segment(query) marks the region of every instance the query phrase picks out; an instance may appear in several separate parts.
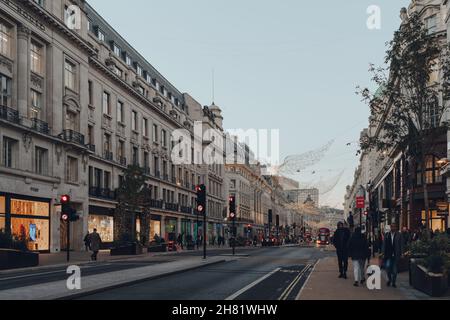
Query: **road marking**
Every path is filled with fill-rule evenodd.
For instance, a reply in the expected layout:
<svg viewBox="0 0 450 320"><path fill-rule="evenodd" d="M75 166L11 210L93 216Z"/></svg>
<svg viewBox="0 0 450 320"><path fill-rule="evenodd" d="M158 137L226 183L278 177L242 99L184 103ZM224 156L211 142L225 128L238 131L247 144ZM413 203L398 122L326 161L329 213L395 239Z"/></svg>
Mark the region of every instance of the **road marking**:
<svg viewBox="0 0 450 320"><path fill-rule="evenodd" d="M307 279L306 280L297 297L296 300L300 300L300 297L303 291L307 286L309 282L311 276L314 272L317 266L321 259L319 259L314 265L314 266L309 274Z"/></svg>
<svg viewBox="0 0 450 320"><path fill-rule="evenodd" d="M280 301L283 300L287 300L290 295L295 287L300 281L305 273L312 267L311 265L307 265L297 276L286 289L283 293L279 298L278 300Z"/></svg>
<svg viewBox="0 0 450 320"><path fill-rule="evenodd" d="M66 273L66 269L62 270L57 270L48 272L36 273L32 273L30 274L17 276L5 278L0 278L0 281L16 280L17 279L27 278L36 276L49 275L51 274ZM96 266L85 266L81 267L81 270L86 269L98 267L100 267L100 265ZM102 267L105 266L112 265L110 264L104 264L106 265L101 265Z"/></svg>
<svg viewBox="0 0 450 320"><path fill-rule="evenodd" d="M238 291L232 295L225 299L225 301L230 301L234 300L241 295L257 285L263 281L267 279L273 275L281 270L281 268L278 268L274 270L261 278L257 280L245 287Z"/></svg>

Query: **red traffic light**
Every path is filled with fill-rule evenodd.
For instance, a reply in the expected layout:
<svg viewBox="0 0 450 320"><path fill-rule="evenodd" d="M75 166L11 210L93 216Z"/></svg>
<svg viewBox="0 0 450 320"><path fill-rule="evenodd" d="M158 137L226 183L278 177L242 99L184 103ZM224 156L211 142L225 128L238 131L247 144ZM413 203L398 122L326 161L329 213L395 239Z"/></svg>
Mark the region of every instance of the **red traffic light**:
<svg viewBox="0 0 450 320"><path fill-rule="evenodd" d="M70 202L70 196L68 195L62 195L60 199L61 200L61 204L65 204Z"/></svg>

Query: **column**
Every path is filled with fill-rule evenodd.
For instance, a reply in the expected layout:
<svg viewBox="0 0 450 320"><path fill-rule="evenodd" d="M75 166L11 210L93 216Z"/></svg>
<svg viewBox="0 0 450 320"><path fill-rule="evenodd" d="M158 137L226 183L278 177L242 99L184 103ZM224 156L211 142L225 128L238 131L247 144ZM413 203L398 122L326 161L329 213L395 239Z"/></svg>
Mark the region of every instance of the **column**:
<svg viewBox="0 0 450 320"><path fill-rule="evenodd" d="M164 238L167 243L168 239L166 239L165 224L165 216L161 216L161 238Z"/></svg>
<svg viewBox="0 0 450 320"><path fill-rule="evenodd" d="M29 53L28 46L30 33L29 29L22 25L18 27L17 56L17 64L18 68L17 83L18 83L17 90L17 106L20 116L27 117L28 115L29 78L28 61Z"/></svg>
<svg viewBox="0 0 450 320"><path fill-rule="evenodd" d="M179 233L180 235L182 232L182 218L177 218L177 236L176 234L177 238Z"/></svg>

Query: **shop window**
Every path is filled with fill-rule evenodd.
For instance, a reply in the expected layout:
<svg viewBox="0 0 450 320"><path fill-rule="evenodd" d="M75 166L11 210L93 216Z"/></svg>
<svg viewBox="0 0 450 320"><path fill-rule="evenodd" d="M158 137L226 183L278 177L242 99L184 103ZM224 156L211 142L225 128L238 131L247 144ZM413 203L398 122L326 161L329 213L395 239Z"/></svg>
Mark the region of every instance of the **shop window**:
<svg viewBox="0 0 450 320"><path fill-rule="evenodd" d="M0 197L0 232L4 232L5 230L5 222L6 204L6 198L1 196Z"/></svg>
<svg viewBox="0 0 450 320"><path fill-rule="evenodd" d="M49 217L49 203L43 202L32 201L17 199L11 199L11 214L14 215L36 216L43 217Z"/></svg>
<svg viewBox="0 0 450 320"><path fill-rule="evenodd" d="M28 249L32 251L49 251L49 219L38 219L22 218L12 217L11 219L12 233L14 238L21 240L23 239L27 241L28 245Z"/></svg>
<svg viewBox="0 0 450 320"><path fill-rule="evenodd" d="M156 234L159 237L161 237L161 221L151 220L150 225L150 237L148 237L152 240L154 240Z"/></svg>
<svg viewBox="0 0 450 320"><path fill-rule="evenodd" d="M431 225L431 230L435 231L438 230L442 232L444 232L446 227L445 218L441 216L439 216L437 211L433 210L434 211L431 211L430 221ZM425 227L427 219L425 211L422 211L422 222Z"/></svg>
<svg viewBox="0 0 450 320"><path fill-rule="evenodd" d="M102 240L102 242L106 242L106 243L115 241L114 240L114 218L110 216L96 215L89 215L88 226L89 232L92 233L94 229L96 229L100 236Z"/></svg>

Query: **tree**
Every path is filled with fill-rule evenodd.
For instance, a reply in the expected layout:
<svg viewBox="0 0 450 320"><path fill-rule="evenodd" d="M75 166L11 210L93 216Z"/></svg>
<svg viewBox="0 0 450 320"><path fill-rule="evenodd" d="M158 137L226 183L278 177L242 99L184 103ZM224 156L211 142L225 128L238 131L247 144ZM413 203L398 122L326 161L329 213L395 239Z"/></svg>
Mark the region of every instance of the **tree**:
<svg viewBox="0 0 450 320"><path fill-rule="evenodd" d="M385 154L400 151L411 157L421 169L427 226L429 227L430 216L428 188L425 172L427 156L435 152L437 137L449 125L445 120L446 110L445 104L449 91L449 65L450 59L448 47L439 36L431 34L424 26L419 15L413 12L402 24L399 30L395 32L393 40L387 44L388 48L385 61L387 68L377 68L372 64L369 70L373 76L372 80L379 89L374 94L367 88L358 87L358 93L369 106L371 111L371 125L376 128L376 133L372 134L371 130L362 136L360 143L361 152L376 150Z"/></svg>
<svg viewBox="0 0 450 320"><path fill-rule="evenodd" d="M138 166L129 166L124 173L123 180L117 192L118 203L115 214L116 222L116 233L119 241L128 242L136 240L136 232L135 228L136 222L136 213L139 213L141 223L142 233L146 235L150 234L148 229L150 212L149 210L150 194L150 190L146 184L146 180L143 169ZM150 239L146 239L142 242L146 242Z"/></svg>

